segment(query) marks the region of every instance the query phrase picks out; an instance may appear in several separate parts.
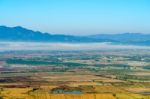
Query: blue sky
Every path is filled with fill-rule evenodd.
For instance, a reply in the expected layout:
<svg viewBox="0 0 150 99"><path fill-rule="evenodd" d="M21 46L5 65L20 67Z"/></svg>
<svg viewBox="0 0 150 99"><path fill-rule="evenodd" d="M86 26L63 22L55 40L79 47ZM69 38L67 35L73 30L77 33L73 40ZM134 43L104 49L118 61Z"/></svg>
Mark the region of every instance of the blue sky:
<svg viewBox="0 0 150 99"><path fill-rule="evenodd" d="M106 33L114 33L135 32L150 33L150 0L0 0L0 25L4 25L13 27L14 26L21 26L35 30L57 34L65 34L84 35Z"/></svg>

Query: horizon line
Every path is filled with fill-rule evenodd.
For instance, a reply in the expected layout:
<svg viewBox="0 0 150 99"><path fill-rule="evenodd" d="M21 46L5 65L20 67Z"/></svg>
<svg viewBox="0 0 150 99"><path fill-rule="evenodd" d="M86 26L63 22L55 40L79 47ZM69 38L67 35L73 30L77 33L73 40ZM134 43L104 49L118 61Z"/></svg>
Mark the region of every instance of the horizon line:
<svg viewBox="0 0 150 99"><path fill-rule="evenodd" d="M45 32L38 30L33 29L22 26L18 25L14 26L0 25L0 27L13 28L24 28L22 29L30 30L34 32L39 32L44 34L47 33L51 35L66 35L70 36L68 35L73 36L85 36L98 35L113 35L126 34L146 34L144 35L150 34L150 33L136 32L129 32L115 33L96 33L92 34L94 33L88 34L76 34L70 33L72 34L68 33L70 34L63 33L65 34L60 33L46 32Z"/></svg>

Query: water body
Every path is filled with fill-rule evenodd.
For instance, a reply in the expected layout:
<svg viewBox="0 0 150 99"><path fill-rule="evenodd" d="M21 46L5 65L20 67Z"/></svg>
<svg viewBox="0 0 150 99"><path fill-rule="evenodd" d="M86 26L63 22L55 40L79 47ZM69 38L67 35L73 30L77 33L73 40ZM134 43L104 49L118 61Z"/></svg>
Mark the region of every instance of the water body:
<svg viewBox="0 0 150 99"><path fill-rule="evenodd" d="M48 43L42 42L44 43L34 42L0 42L0 51L4 51L19 50L98 50L113 49L150 49L150 47L146 46L142 46L128 45L121 45L113 44L109 42L99 43L57 43L59 42L55 43Z"/></svg>
<svg viewBox="0 0 150 99"><path fill-rule="evenodd" d="M150 92L142 92L139 94L146 95L150 95Z"/></svg>
<svg viewBox="0 0 150 99"><path fill-rule="evenodd" d="M51 92L54 94L84 94L79 90L74 90L76 89L72 90L66 90L59 88L61 89L57 89Z"/></svg>

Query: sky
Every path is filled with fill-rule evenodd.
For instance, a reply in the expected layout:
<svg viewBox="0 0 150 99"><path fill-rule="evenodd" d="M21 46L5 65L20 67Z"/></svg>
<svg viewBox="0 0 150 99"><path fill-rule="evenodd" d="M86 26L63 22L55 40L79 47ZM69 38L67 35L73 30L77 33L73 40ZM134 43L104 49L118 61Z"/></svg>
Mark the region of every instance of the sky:
<svg viewBox="0 0 150 99"><path fill-rule="evenodd" d="M102 34L109 33L124 33L128 32L133 33L150 33L150 0L0 0L0 25L3 25L11 27L18 26L22 26L30 29L44 32L48 32L54 34L59 34L80 35Z"/></svg>

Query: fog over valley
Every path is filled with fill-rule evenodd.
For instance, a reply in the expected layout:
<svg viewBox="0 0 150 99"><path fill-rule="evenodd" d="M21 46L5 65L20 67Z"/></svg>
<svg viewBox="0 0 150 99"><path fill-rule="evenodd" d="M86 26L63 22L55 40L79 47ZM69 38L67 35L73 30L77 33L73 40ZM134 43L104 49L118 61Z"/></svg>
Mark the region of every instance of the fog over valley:
<svg viewBox="0 0 150 99"><path fill-rule="evenodd" d="M150 49L150 47L146 46L140 46L132 45L128 45L114 44L110 42L98 43L61 43L57 42L51 43L45 42L41 43L43 42L0 42L0 51L4 51L19 50L50 50L48 51L55 50L104 50L108 49L106 50L115 49Z"/></svg>

